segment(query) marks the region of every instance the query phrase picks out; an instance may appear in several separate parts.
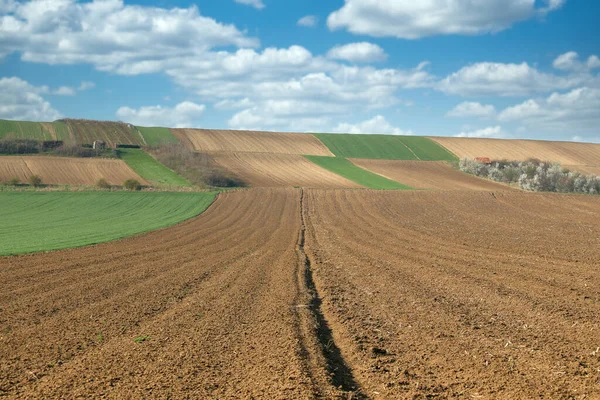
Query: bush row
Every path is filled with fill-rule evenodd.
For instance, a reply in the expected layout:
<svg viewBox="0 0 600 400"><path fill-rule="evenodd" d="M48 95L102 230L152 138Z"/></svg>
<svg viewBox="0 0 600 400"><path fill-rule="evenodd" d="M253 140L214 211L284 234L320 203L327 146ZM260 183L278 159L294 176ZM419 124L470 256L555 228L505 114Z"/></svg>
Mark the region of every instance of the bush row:
<svg viewBox="0 0 600 400"><path fill-rule="evenodd" d="M217 166L208 154L193 152L183 145L179 143L175 144L170 144L149 148L148 151L161 163L179 174L195 185L203 186L224 187L235 187L244 186L244 182L232 175L227 171Z"/></svg>
<svg viewBox="0 0 600 400"><path fill-rule="evenodd" d="M5 138L0 140L0 154L11 155L19 155L45 153L59 156L84 158L97 157L117 157L117 150L113 149L101 150L97 150L81 145L68 145L58 141L42 141L31 139Z"/></svg>
<svg viewBox="0 0 600 400"><path fill-rule="evenodd" d="M467 173L505 183L518 183L521 188L529 191L571 193L600 194L600 176L594 175L586 175L563 168L559 163L542 162L538 160L531 159L523 162L505 161L495 161L490 164L484 164L472 159L462 158L459 164L460 170Z"/></svg>
<svg viewBox="0 0 600 400"><path fill-rule="evenodd" d="M142 189L141 183L135 179L128 179L123 182L123 187L128 190L133 190L137 191ZM42 186L42 178L37 175L31 175L28 179L29 184L34 187L38 187ZM104 178L102 178L97 181L96 186L102 189L111 189L112 185ZM5 184L15 186L21 185L21 181L17 178L13 178L4 183Z"/></svg>

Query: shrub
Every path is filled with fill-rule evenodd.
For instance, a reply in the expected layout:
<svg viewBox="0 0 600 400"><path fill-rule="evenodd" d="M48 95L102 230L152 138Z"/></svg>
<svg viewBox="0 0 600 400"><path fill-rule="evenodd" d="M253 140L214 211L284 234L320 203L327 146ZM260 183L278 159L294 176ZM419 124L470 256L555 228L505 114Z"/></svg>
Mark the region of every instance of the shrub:
<svg viewBox="0 0 600 400"><path fill-rule="evenodd" d="M97 181L96 186L102 189L110 189L111 187L110 183L104 178L101 178Z"/></svg>
<svg viewBox="0 0 600 400"><path fill-rule="evenodd" d="M41 146L40 141L31 139L21 139L5 138L0 141L0 154L30 154L39 153Z"/></svg>
<svg viewBox="0 0 600 400"><path fill-rule="evenodd" d="M42 185L42 179L40 176L36 175L31 175L28 179L29 184L34 187L38 187Z"/></svg>
<svg viewBox="0 0 600 400"><path fill-rule="evenodd" d="M8 181L8 183L9 185L16 186L20 185L21 182L20 179L16 178L13 178Z"/></svg>
<svg viewBox="0 0 600 400"><path fill-rule="evenodd" d="M140 182L138 180L134 179L127 179L123 184L124 187L129 190L134 190L136 191L141 190L142 186Z"/></svg>
<svg viewBox="0 0 600 400"><path fill-rule="evenodd" d="M97 156L98 152L92 149L77 145L62 145L54 150L54 153L59 156L70 157L87 158Z"/></svg>

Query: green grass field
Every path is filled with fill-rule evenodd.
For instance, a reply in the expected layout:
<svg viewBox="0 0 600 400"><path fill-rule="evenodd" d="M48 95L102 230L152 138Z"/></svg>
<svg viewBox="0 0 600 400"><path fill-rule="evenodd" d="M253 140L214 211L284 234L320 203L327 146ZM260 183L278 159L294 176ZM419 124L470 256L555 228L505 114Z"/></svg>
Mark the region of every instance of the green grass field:
<svg viewBox="0 0 600 400"><path fill-rule="evenodd" d="M146 142L150 146L159 146L165 144L179 143L178 141L168 128L154 127L143 127L137 126L136 128L141 132Z"/></svg>
<svg viewBox="0 0 600 400"><path fill-rule="evenodd" d="M75 247L105 242L173 225L202 213L212 202L216 194L212 192L200 193L136 192L0 192L0 256Z"/></svg>
<svg viewBox="0 0 600 400"><path fill-rule="evenodd" d="M190 182L162 164L144 151L140 149L121 148L123 149L119 149L120 158L124 160L132 169L145 179L155 184L174 186L192 186Z"/></svg>
<svg viewBox="0 0 600 400"><path fill-rule="evenodd" d="M428 138L420 137L406 136L357 134L313 134L320 140L338 157L375 159L406 160L447 161L454 161L456 157L438 144Z"/></svg>
<svg viewBox="0 0 600 400"><path fill-rule="evenodd" d="M42 124L37 122L19 121L0 120L0 139L7 137L32 139L43 140L56 140L47 127ZM70 141L67 125L61 122L53 122L51 123L44 123L45 125L52 126L57 140L61 140L66 142Z"/></svg>
<svg viewBox="0 0 600 400"><path fill-rule="evenodd" d="M383 177L361 168L344 158L337 157L315 156L304 156L308 159L318 165L328 170L359 184L365 187L375 189L398 190L411 190L413 188Z"/></svg>

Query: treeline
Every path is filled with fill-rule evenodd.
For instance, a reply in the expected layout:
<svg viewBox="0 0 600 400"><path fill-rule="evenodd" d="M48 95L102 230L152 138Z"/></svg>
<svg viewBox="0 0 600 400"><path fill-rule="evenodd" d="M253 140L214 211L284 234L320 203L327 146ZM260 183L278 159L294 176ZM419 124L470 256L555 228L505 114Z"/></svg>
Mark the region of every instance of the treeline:
<svg viewBox="0 0 600 400"><path fill-rule="evenodd" d="M61 141L44 141L32 139L10 138L0 139L0 154L9 155L21 155L45 153L43 154L70 157L88 158L93 157L104 157L113 158L118 156L114 149L94 149L87 145L82 145L66 144Z"/></svg>
<svg viewBox="0 0 600 400"><path fill-rule="evenodd" d="M577 193L592 194L600 194L600 176L584 174L564 168L558 163L544 162L532 159L523 162L505 161L495 161L489 164L485 164L471 159L464 158L460 160L459 166L461 171L498 182L510 184L517 184L524 190L540 192Z"/></svg>

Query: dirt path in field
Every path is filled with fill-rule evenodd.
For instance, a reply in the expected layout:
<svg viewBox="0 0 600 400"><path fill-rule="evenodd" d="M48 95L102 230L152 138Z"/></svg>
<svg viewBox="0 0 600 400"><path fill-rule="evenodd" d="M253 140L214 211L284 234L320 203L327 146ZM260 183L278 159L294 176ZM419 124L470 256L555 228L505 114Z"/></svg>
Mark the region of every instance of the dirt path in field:
<svg viewBox="0 0 600 400"><path fill-rule="evenodd" d="M107 244L51 253L0 258L0 395L9 398L265 398L272 399L345 398L359 399L438 398L510 399L517 398L598 398L600 389L600 197L534 194L518 192L411 192L305 189L252 189L222 194L203 215L174 227Z"/></svg>
<svg viewBox="0 0 600 400"><path fill-rule="evenodd" d="M513 190L508 186L488 180L470 175L454 169L446 162L426 161L373 160L369 159L350 159L354 164L360 167L390 179L396 181L414 188L423 189L450 190L481 190L485 191L502 190Z"/></svg>
<svg viewBox="0 0 600 400"><path fill-rule="evenodd" d="M0 258L0 396L36 398L263 398L300 399L316 397L332 398L342 393L330 385L326 359L321 353L311 305L313 296L305 286L305 264L302 258L300 190L242 190L224 194L200 217L172 228L112 243L68 251Z"/></svg>
<svg viewBox="0 0 600 400"><path fill-rule="evenodd" d="M596 197L545 195L513 192L386 192L309 190L305 201L307 212L307 252L312 259L316 287L324 300L322 308L332 328L334 338L362 390L372 398L470 398L493 399L540 398L598 398L600 394L600 235L600 199Z"/></svg>

